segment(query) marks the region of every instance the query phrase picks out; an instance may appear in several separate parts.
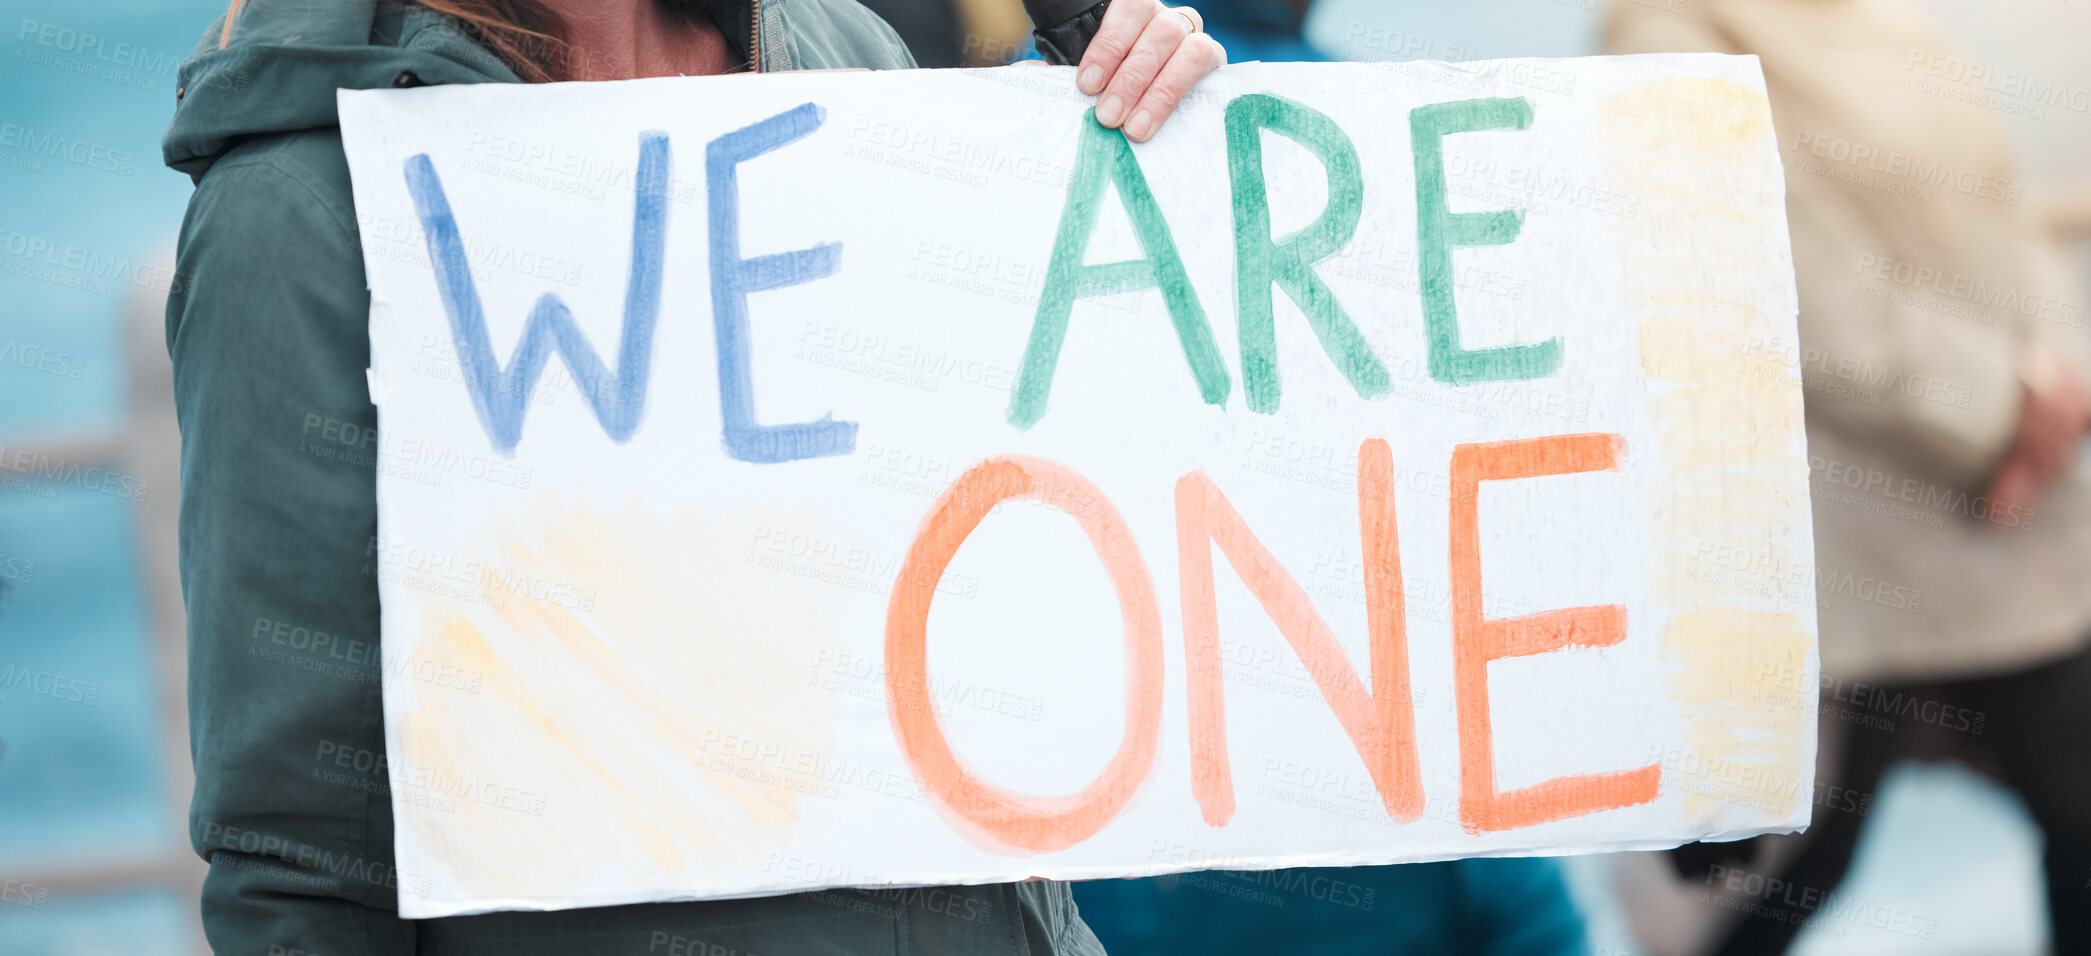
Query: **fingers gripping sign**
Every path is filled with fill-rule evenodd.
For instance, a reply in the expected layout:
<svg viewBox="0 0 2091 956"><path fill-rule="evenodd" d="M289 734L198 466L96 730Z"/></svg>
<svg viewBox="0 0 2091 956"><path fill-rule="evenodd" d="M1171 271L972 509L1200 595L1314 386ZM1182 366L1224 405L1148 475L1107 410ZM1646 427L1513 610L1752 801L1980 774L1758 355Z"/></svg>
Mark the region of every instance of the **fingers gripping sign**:
<svg viewBox="0 0 2091 956"><path fill-rule="evenodd" d="M1100 96L1095 109L1098 122L1109 128L1122 128L1126 136L1137 143L1150 139L1187 93L1206 74L1226 63L1226 53L1220 44L1202 31L1202 18L1190 7L1168 7L1156 0L1114 0L1082 60L1076 81L1083 92Z"/></svg>

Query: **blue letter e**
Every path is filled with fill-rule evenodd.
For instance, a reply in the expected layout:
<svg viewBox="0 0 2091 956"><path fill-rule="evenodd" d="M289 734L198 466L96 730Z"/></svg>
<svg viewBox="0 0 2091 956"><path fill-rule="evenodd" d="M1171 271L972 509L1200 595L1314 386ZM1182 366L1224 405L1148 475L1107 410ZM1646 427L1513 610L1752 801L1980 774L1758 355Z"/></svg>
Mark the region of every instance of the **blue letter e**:
<svg viewBox="0 0 2091 956"><path fill-rule="evenodd" d="M774 463L852 453L858 424L824 417L817 421L774 426L757 424L751 378L747 296L752 293L800 284L833 274L839 265L840 243L826 243L807 249L743 259L739 251L737 164L805 137L820 126L825 112L813 103L808 103L712 140L706 148L709 212L710 269L725 449L735 459L757 463Z"/></svg>

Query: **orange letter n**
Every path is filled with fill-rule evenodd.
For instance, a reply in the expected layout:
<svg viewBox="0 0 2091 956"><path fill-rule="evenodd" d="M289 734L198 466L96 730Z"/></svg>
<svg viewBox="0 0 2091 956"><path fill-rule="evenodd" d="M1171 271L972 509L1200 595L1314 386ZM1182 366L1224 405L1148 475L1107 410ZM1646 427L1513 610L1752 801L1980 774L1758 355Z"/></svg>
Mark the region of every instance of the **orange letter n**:
<svg viewBox="0 0 2091 956"><path fill-rule="evenodd" d="M1534 655L1571 647L1600 647L1618 643L1625 637L1625 609L1620 605L1584 606L1495 620L1483 617L1478 515L1479 482L1617 469L1618 435L1581 434L1455 446L1451 470L1450 570L1455 652L1455 676L1461 761L1461 819L1468 832L1503 830L1647 802L1657 796L1658 764L1629 771L1569 776L1503 794L1496 791L1488 690L1488 662L1498 659Z"/></svg>
<svg viewBox="0 0 2091 956"><path fill-rule="evenodd" d="M1187 659L1193 791L1208 825L1224 826L1235 808L1227 748L1212 548L1216 543L1305 665L1363 760L1391 818L1404 822L1420 817L1423 802L1410 699L1402 583L1391 485L1392 457L1384 441L1368 440L1360 449L1358 482L1372 690L1366 690L1333 634L1312 606L1307 594L1260 542L1212 481L1196 471L1179 478L1176 489L1181 597Z"/></svg>

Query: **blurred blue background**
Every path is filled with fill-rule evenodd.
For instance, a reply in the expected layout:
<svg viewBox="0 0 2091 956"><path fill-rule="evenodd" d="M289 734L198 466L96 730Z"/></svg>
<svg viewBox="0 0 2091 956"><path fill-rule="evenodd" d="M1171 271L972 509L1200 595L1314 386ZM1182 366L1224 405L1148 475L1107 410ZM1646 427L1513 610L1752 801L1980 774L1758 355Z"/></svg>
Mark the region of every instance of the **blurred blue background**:
<svg viewBox="0 0 2091 956"><path fill-rule="evenodd" d="M161 311L188 180L160 166L158 137L174 102L175 70L224 0L4 0L5 55L0 57L0 955L203 952L194 906L202 865L188 849L184 826L190 783L183 704L182 616L173 560L177 441L169 402ZM1961 770L1914 765L1894 772L1877 805L1847 892L1936 919L1936 935L1924 940L1859 923L1803 934L1801 953L2039 953L2047 949L2038 872L2039 839L2013 796ZM1321 0L1307 24L1307 39L1332 56L1366 59L1460 59L1591 54L1597 43L1597 0L1489 0L1462 4L1396 0ZM1966 49L2091 85L2080 47L2091 31L2091 4L2005 0L1975 5L1933 0L1927 5ZM1566 861L1599 954L1640 953L1618 904L1635 864L1617 856ZM2073 116L2014 128L2031 179L2074 171L2091 151L2091 128ZM966 43L974 58L1014 55L1007 15L983 14L968 2Z"/></svg>
<svg viewBox="0 0 2091 956"><path fill-rule="evenodd" d="M172 240L189 192L188 181L160 165L158 139L174 102L175 70L223 3L133 0L70 3L5 0L0 22L8 49L0 57L0 590L0 955L203 952L194 904L203 864L188 850L184 823L190 783L182 702L182 624L172 550L177 480L159 313L171 267Z"/></svg>

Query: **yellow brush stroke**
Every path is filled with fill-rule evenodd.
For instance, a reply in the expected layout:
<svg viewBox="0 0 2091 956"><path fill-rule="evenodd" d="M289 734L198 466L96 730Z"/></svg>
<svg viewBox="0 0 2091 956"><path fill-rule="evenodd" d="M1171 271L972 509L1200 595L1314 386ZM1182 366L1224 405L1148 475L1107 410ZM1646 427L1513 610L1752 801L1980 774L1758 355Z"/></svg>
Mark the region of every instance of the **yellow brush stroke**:
<svg viewBox="0 0 2091 956"><path fill-rule="evenodd" d="M1662 637L1665 654L1680 667L1667 686L1687 725L1685 741L1690 758L1665 767L1663 788L1680 795L1689 820L1756 818L1768 826L1805 821L1811 801L1814 718L1812 603L1815 594L1812 555L1792 552L1791 514L1805 514L1806 463L1796 441L1803 418L1799 380L1738 359L1737 342L1789 342L1793 334L1787 303L1770 299L1762 276L1786 256L1743 210L1777 209L1784 203L1780 173L1768 161L1771 116L1763 94L1730 80L1675 79L1641 83L1606 99L1600 136L1610 187L1644 199L1637 216L1614 225L1643 371L1649 380L1677 385L1646 399L1666 470L1650 491L1655 514L1651 594L1672 613ZM1768 573L1744 572L1738 580L1704 573L1706 551L1724 546L1743 550ZM1771 580L1775 588L1751 588L1752 578Z"/></svg>
<svg viewBox="0 0 2091 956"><path fill-rule="evenodd" d="M539 892L580 872L656 872L668 877L703 872L707 861L762 852L800 819L814 776L769 759L734 756L741 740L817 760L834 753L838 701L807 682L819 641L832 639L832 627L817 605L776 606L731 589L723 566L727 529L697 516L668 522L636 502L609 520L587 506L563 506L543 496L520 512L544 517L497 531L486 573L475 578L477 605L430 599L414 654L476 676L479 692L416 685L414 707L398 717L399 781L405 774L522 795L537 811L469 797L438 800L436 788L405 786L400 823L428 843L475 895ZM563 588L550 601L503 586L502 576Z"/></svg>

